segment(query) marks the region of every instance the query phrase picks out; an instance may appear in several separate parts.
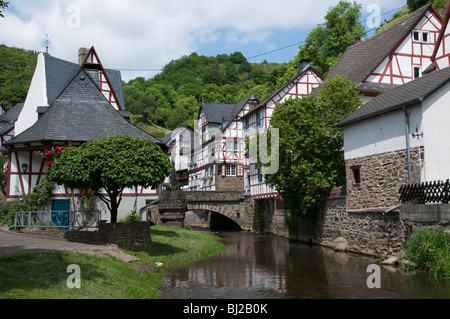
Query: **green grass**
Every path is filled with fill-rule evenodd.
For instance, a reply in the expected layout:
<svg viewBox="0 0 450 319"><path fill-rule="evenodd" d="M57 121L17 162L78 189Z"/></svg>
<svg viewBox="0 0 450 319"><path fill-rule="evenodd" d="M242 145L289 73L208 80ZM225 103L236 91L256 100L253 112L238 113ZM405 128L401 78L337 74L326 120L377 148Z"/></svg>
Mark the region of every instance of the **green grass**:
<svg viewBox="0 0 450 319"><path fill-rule="evenodd" d="M185 230L172 229L160 226L154 226L151 231L152 243L151 248L147 250L129 250L125 252L140 258L139 261L128 264L112 257L105 257L96 255L66 252L44 253L26 253L0 258L0 299L153 299L158 297L158 291L165 273L172 268L184 266L195 261L208 258L216 254L224 247L219 238L210 234L201 233ZM67 267L73 263L80 267L81 288L68 288L66 282L71 273L67 273ZM140 272L133 269L131 265L146 265L151 272ZM156 262L163 262L165 267L157 267Z"/></svg>

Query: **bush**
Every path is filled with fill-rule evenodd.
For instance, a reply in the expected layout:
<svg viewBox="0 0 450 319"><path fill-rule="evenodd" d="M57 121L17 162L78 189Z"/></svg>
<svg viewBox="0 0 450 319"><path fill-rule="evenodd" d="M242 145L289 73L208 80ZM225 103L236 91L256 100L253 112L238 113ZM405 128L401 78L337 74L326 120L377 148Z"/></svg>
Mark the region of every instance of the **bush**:
<svg viewBox="0 0 450 319"><path fill-rule="evenodd" d="M405 257L409 260L417 264L419 268L428 272L435 277L450 279L450 234L445 232L445 230L441 227L436 228L426 228L415 230L406 244L406 253Z"/></svg>

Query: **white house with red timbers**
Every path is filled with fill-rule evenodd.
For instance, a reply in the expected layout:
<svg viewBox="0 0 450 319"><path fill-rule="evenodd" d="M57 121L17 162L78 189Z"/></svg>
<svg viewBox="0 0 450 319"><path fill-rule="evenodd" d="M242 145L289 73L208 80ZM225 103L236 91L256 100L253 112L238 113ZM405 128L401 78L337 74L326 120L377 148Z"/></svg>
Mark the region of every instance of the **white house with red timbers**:
<svg viewBox="0 0 450 319"><path fill-rule="evenodd" d="M189 190L197 191L244 190L245 141L243 132L244 132L242 117L259 103L253 95L235 104L211 103L203 103L200 108L194 138L194 145L189 172Z"/></svg>
<svg viewBox="0 0 450 319"><path fill-rule="evenodd" d="M337 75L347 78L353 82L361 93L363 101L367 102L379 94L394 87L401 85L420 77L427 72L432 63L436 48L440 46L442 36L443 20L433 7L431 3L413 13L395 25L363 41L358 41L347 49L337 63L330 72L328 76L333 77ZM443 52L438 55L443 57Z"/></svg>
<svg viewBox="0 0 450 319"><path fill-rule="evenodd" d="M90 50L80 49L81 65L56 58L46 53L39 53L36 68L24 106L15 124L16 136L4 144L8 151L7 198L12 199L21 197L28 193L44 179L47 167L41 157L35 155L36 151L50 150L70 144L74 146L109 135L127 135L149 139L163 147L162 142L132 124L129 120L129 113L125 109L120 71L104 69L93 46ZM129 214L136 200L138 208L146 205L147 201L158 198L158 190L138 188L124 190L119 220ZM62 210L75 210L72 193L63 186L56 186L53 192L52 207L57 204ZM101 219L108 219L106 215ZM106 213L106 209L101 210Z"/></svg>
<svg viewBox="0 0 450 319"><path fill-rule="evenodd" d="M324 78L314 69L310 60L302 60L298 67L298 73L281 87L262 102L249 110L242 119L244 130L244 134L245 138L253 138L258 132L268 131L271 127L270 120L275 109L279 104L291 98L300 98L313 92L320 84ZM245 166L245 172L247 192L253 199L278 198L279 193L264 182L264 175L261 169L256 168L256 159L252 159L247 156Z"/></svg>

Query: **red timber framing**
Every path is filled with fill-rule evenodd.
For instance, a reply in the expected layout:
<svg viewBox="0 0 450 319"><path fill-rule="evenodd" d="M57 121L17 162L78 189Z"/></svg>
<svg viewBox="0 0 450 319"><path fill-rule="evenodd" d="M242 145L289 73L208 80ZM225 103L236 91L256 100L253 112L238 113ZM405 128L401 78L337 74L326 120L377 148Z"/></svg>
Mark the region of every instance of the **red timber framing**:
<svg viewBox="0 0 450 319"><path fill-rule="evenodd" d="M439 70L446 67L450 66L450 29L449 25L450 13L450 6L448 6L446 12L442 26L438 36L437 45L436 45L431 59L435 68L435 70Z"/></svg>
<svg viewBox="0 0 450 319"><path fill-rule="evenodd" d="M13 134L14 128L13 126L11 129L6 132L2 135L0 136L0 140L1 144L0 145L2 145L14 137L14 132Z"/></svg>
<svg viewBox="0 0 450 319"><path fill-rule="evenodd" d="M380 65L375 68L366 80L368 82L392 84L402 85L414 79L415 77L415 69L417 68L421 77L423 71L432 63L432 58L433 52L438 43L439 34L442 28L442 19L432 6L431 6L418 21L418 23L410 30L404 36L394 48L386 57ZM427 38L424 41L425 33Z"/></svg>
<svg viewBox="0 0 450 319"><path fill-rule="evenodd" d="M123 110L122 106L121 106L116 94L106 72L105 71L96 51L92 46L85 58L84 63L100 65L99 74L99 86L100 90L111 105L119 111Z"/></svg>
<svg viewBox="0 0 450 319"><path fill-rule="evenodd" d="M8 183L6 193L7 198L21 198L25 195L31 193L33 187L39 184L45 178L47 169L45 161L34 153L38 151L51 150L57 146L65 146L60 144L47 144L49 145L33 146L25 146L9 150L8 157L7 177ZM159 195L159 190L147 189L143 187L136 187L132 189L127 189L122 193L122 197L149 196L155 196ZM67 198L80 195L80 194L64 187L58 187L58 190L53 192L52 196L56 198L61 197ZM73 142L71 146L76 146Z"/></svg>

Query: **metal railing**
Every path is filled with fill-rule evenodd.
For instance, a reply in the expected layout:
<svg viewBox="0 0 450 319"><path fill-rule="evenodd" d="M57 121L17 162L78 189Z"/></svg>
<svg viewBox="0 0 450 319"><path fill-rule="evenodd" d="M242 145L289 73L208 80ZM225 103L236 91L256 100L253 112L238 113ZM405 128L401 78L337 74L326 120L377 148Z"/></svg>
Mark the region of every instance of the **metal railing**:
<svg viewBox="0 0 450 319"><path fill-rule="evenodd" d="M97 210L80 210L76 211L24 211L15 213L14 224L14 228L25 228L29 229L38 228L45 228L43 229L56 228L65 230L72 229L84 229L97 228L100 217L100 212Z"/></svg>

